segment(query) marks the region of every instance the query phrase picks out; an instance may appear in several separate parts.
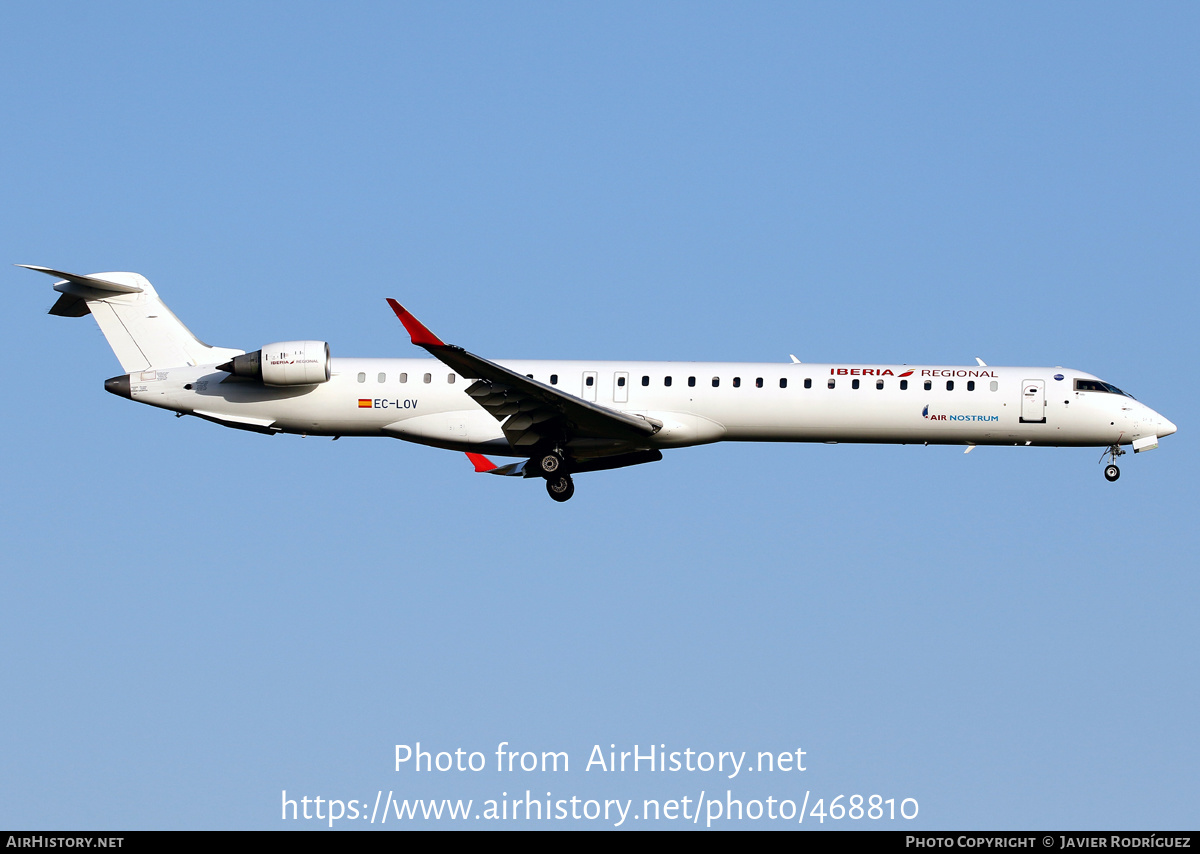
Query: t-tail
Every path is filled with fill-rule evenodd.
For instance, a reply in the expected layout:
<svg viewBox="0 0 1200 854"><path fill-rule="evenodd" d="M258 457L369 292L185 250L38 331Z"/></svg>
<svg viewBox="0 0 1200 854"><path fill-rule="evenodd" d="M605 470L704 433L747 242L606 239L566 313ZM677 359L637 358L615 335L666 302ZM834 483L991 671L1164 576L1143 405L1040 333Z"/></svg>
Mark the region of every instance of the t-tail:
<svg viewBox="0 0 1200 854"><path fill-rule="evenodd" d="M61 295L48 312L53 315L77 318L91 313L127 374L151 369L214 364L242 354L242 350L213 347L199 340L166 306L146 278L134 272L112 272L78 275L33 265L16 265L59 278L53 286Z"/></svg>

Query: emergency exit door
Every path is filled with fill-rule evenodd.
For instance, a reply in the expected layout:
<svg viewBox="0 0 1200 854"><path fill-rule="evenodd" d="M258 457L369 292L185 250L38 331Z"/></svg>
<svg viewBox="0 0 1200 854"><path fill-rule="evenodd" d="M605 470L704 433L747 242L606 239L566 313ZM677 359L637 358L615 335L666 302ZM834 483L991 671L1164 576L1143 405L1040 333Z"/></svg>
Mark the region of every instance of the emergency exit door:
<svg viewBox="0 0 1200 854"><path fill-rule="evenodd" d="M614 402L623 403L628 401L628 372L616 372L614 375L613 398Z"/></svg>

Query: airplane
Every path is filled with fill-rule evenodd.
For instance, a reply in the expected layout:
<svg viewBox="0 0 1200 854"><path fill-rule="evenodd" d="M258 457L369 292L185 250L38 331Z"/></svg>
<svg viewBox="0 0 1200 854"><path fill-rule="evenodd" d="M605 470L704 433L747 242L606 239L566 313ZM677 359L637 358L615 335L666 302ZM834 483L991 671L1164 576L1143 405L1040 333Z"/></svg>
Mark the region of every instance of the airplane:
<svg viewBox="0 0 1200 854"><path fill-rule="evenodd" d="M58 278L52 288L61 294L48 313L69 318L92 314L126 373L105 380L105 390L128 399L240 430L326 436L383 436L466 453L477 472L544 480L549 497L563 503L574 495L573 475L659 461L664 450L723 441L920 444L961 445L967 454L979 445L1102 447L1107 481L1119 479L1118 459L1130 445L1135 453L1157 448L1159 439L1177 431L1173 422L1093 374L1060 367L992 367L977 358L974 366L820 364L804 363L741 363L519 360L494 362L442 341L394 299L386 300L415 344L434 359L331 358L327 341L277 341L252 352L201 343L169 310L146 278L133 272L73 274L39 266L16 265ZM497 466L488 455L519 460Z"/></svg>

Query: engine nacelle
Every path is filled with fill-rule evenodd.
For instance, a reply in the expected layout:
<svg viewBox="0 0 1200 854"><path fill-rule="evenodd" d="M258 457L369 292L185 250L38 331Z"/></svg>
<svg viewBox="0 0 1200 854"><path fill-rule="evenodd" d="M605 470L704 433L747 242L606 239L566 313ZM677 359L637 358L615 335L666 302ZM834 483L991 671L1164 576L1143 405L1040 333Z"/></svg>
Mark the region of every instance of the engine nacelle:
<svg viewBox="0 0 1200 854"><path fill-rule="evenodd" d="M291 341L268 344L258 351L237 356L217 368L238 376L262 381L267 386L282 387L317 384L327 382L331 376L331 361L328 343L321 341Z"/></svg>

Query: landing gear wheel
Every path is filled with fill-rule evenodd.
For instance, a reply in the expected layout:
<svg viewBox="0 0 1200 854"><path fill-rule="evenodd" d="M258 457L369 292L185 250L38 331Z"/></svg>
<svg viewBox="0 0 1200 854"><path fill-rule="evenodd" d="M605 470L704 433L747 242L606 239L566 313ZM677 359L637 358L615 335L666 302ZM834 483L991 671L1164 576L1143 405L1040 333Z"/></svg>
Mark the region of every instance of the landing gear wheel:
<svg viewBox="0 0 1200 854"><path fill-rule="evenodd" d="M564 460L562 456L556 452L552 452L541 455L537 460L536 464L539 472L544 476L548 478L557 474L563 469L564 464Z"/></svg>
<svg viewBox="0 0 1200 854"><path fill-rule="evenodd" d="M561 476L547 479L546 484L547 491L551 498L557 502L564 502L570 499L574 493L574 486L572 478L568 475Z"/></svg>
<svg viewBox="0 0 1200 854"><path fill-rule="evenodd" d="M1107 455L1110 459L1110 463L1105 467L1104 474L1105 478L1110 482L1114 482L1120 477L1120 471L1117 465L1115 464L1118 457L1124 455L1125 451L1121 448L1119 444L1113 444L1101 455L1101 463Z"/></svg>

